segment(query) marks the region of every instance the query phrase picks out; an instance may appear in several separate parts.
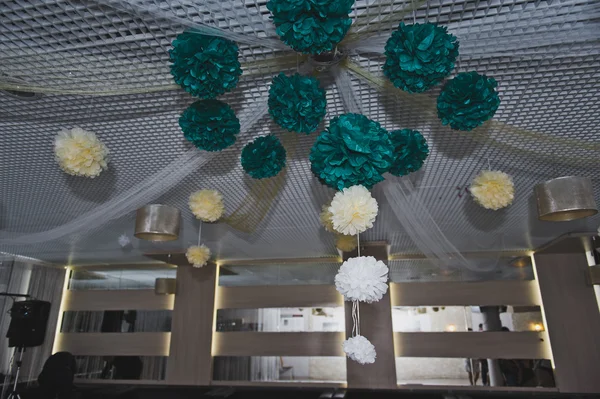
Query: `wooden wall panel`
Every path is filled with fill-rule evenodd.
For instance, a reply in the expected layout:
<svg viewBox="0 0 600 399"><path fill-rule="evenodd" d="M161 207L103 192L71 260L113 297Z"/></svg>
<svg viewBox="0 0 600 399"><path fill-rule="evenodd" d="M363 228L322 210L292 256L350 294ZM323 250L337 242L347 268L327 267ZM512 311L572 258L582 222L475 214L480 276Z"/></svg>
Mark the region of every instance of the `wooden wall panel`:
<svg viewBox="0 0 600 399"><path fill-rule="evenodd" d="M343 298L337 291L334 285L306 285L304 286L261 286L239 287L219 287L219 296L216 305L217 309L238 308L251 309L277 307L275 308L296 307L334 307L343 305Z"/></svg>
<svg viewBox="0 0 600 399"><path fill-rule="evenodd" d="M195 385L209 385L212 378L212 359L211 355L212 335L214 323L214 303L216 284L218 277L217 266L210 264L202 268L195 268L188 266L182 266L178 268L177 277L177 288L173 313L170 351L170 355L167 365L167 383L172 384Z"/></svg>
<svg viewBox="0 0 600 399"><path fill-rule="evenodd" d="M342 347L344 332L227 332L219 332L215 334L214 356L345 356Z"/></svg>
<svg viewBox="0 0 600 399"><path fill-rule="evenodd" d="M59 351L70 351L73 355L104 356L169 356L169 349L170 333L144 332L139 333L60 333L57 337Z"/></svg>
<svg viewBox="0 0 600 399"><path fill-rule="evenodd" d="M525 306L541 304L541 300L536 282L532 281L496 281L474 282L434 282L412 283L390 283L392 306L479 306L512 305Z"/></svg>
<svg viewBox="0 0 600 399"><path fill-rule="evenodd" d="M174 305L174 295L156 295L153 290L98 290L76 291L68 291L63 304L63 310L68 311L93 311L116 310L172 310Z"/></svg>
<svg viewBox="0 0 600 399"><path fill-rule="evenodd" d="M518 359L550 359L551 355L546 334L534 332L432 332L407 333L396 332L394 336L395 355L399 357L480 358L497 359L501 358Z"/></svg>
<svg viewBox="0 0 600 399"><path fill-rule="evenodd" d="M388 290L381 300L372 304L360 303L360 327L361 335L365 336L375 347L377 354L375 364L363 365L347 358L347 382L349 388L370 389L393 389L397 387L397 381L393 348L393 333L391 312L390 291ZM387 245L384 241L375 243L366 243L361 246L363 256L372 256L387 263ZM346 302L345 308L346 330L347 337L351 337L352 327L352 302ZM345 254L345 258L351 254Z"/></svg>
<svg viewBox="0 0 600 399"><path fill-rule="evenodd" d="M543 306L548 332L552 346L557 384L560 391L569 392L600 392L600 381L598 369L600 364L600 315L593 287L586 284L588 264L585 253L550 253L554 249L549 247L549 253L535 254L535 268L543 301ZM561 243L561 249L568 250L568 239ZM578 240L574 240L573 246L579 245Z"/></svg>

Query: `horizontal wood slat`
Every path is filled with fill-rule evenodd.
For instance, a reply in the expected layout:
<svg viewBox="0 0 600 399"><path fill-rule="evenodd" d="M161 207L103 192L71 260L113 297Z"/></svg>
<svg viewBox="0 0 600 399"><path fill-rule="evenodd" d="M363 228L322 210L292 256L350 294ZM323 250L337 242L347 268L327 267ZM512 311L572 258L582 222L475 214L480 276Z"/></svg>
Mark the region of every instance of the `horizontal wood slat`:
<svg viewBox="0 0 600 399"><path fill-rule="evenodd" d="M292 332L288 333L268 332L217 332L214 336L214 351L213 356L344 356L342 345L345 337L343 332Z"/></svg>
<svg viewBox="0 0 600 399"><path fill-rule="evenodd" d="M390 288L392 306L479 306L512 305L526 306L542 304L536 281L497 281L475 282L434 282L412 283L391 283Z"/></svg>
<svg viewBox="0 0 600 399"><path fill-rule="evenodd" d="M172 310L174 303L174 295L156 295L153 290L96 290L74 291L68 291L65 296L63 310L80 311L128 310Z"/></svg>
<svg viewBox="0 0 600 399"><path fill-rule="evenodd" d="M343 306L343 298L337 291L333 285L302 285L298 286L261 286L239 287L219 287L218 292L216 305L218 309L225 309L244 308L248 309L263 308L306 307L316 307L339 306Z"/></svg>
<svg viewBox="0 0 600 399"><path fill-rule="evenodd" d="M394 337L394 344L396 357L477 358L500 359L551 359L550 348L546 333L530 332L429 332L409 333L395 332Z"/></svg>
<svg viewBox="0 0 600 399"><path fill-rule="evenodd" d="M70 352L74 355L103 356L169 356L170 333L142 332L140 333L62 333L57 335L57 351L66 351Z"/></svg>

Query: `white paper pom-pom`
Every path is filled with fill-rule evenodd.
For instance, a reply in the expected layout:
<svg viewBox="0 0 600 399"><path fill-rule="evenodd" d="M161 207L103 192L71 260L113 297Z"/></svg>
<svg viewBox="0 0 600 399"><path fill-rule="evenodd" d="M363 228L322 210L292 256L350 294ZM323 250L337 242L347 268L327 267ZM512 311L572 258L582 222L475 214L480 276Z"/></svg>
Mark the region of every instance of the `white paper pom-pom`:
<svg viewBox="0 0 600 399"><path fill-rule="evenodd" d="M357 248L358 244L357 240L357 236L350 236L338 234L336 238L335 244L337 248L338 249L343 252L348 252L352 251Z"/></svg>
<svg viewBox="0 0 600 399"><path fill-rule="evenodd" d="M186 255L188 262L191 263L194 267L198 268L202 267L207 264L210 257L211 253L210 249L204 245L198 246L192 246L187 249Z"/></svg>
<svg viewBox="0 0 600 399"><path fill-rule="evenodd" d="M344 341L343 345L343 349L347 356L351 359L361 364L370 364L375 362L376 356L376 351L374 346L366 337L359 335L358 336L352 337Z"/></svg>
<svg viewBox="0 0 600 399"><path fill-rule="evenodd" d="M514 196L514 185L512 179L508 174L498 171L483 171L473 179L470 187L470 191L476 202L486 209L497 210L508 206L513 202Z"/></svg>
<svg viewBox="0 0 600 399"><path fill-rule="evenodd" d="M131 244L131 240L130 239L126 234L123 234L118 238L118 242L121 247L124 248L130 245Z"/></svg>
<svg viewBox="0 0 600 399"><path fill-rule="evenodd" d="M341 266L335 278L335 283L337 291L344 296L345 300L350 301L358 301L370 303L379 301L387 291L388 287L387 282L389 268L381 261L377 261L374 257L370 256L366 257L362 256L348 259Z"/></svg>
<svg viewBox="0 0 600 399"><path fill-rule="evenodd" d="M74 129L61 131L55 138L54 145L54 149L56 160L63 171L70 175L94 178L107 168L108 156L109 152L107 148L97 137L93 132L86 131L80 128L72 128Z"/></svg>
<svg viewBox="0 0 600 399"><path fill-rule="evenodd" d="M345 235L355 235L362 232L372 227L378 212L378 208L377 201L372 197L370 192L363 186L358 185L347 188L340 192L336 193L329 208L332 215L333 228L338 232Z"/></svg>
<svg viewBox="0 0 600 399"><path fill-rule="evenodd" d="M214 222L221 218L224 211L223 197L218 191L205 189L197 191L191 194L189 200L189 205L190 209L195 216L197 218L205 222Z"/></svg>

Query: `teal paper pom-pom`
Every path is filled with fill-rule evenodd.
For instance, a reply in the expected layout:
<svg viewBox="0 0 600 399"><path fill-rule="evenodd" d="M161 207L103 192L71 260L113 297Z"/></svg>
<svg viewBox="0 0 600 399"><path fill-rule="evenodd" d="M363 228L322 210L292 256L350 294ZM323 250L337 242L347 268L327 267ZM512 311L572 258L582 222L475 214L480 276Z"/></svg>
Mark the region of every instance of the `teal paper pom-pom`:
<svg viewBox="0 0 600 399"><path fill-rule="evenodd" d="M193 32L183 32L172 43L173 47L169 52L172 63L171 72L176 83L191 95L205 99L212 99L235 88L242 72L238 58L238 46L233 42L223 38L204 35Z"/></svg>
<svg viewBox="0 0 600 399"><path fill-rule="evenodd" d="M199 100L190 105L180 116L179 123L186 139L194 144L197 148L208 151L219 151L233 144L240 129L240 123L232 108L227 104L217 100Z"/></svg>
<svg viewBox="0 0 600 399"><path fill-rule="evenodd" d="M454 36L447 33L447 28L438 26L431 23L408 25L401 23L398 28L387 41L385 48L386 61L383 66L384 73L396 87L411 93L420 93L425 91L437 84L450 74L454 67L454 63L458 55L459 44Z"/></svg>
<svg viewBox="0 0 600 399"><path fill-rule="evenodd" d="M244 170L252 177L256 179L269 178L277 175L286 164L286 150L277 138L273 135L268 135L256 139L244 147L241 154L241 163Z"/></svg>
<svg viewBox="0 0 600 399"><path fill-rule="evenodd" d="M274 78L269 93L269 112L275 122L280 126L290 131L299 132L308 134L314 131L317 127L326 113L326 100L325 91L319 87L319 82L316 78L295 74L289 77L283 73L280 74Z"/></svg>
<svg viewBox="0 0 600 399"><path fill-rule="evenodd" d="M397 176L403 176L419 170L422 166L429 153L429 149L425 138L417 130L403 129L390 132L391 141L394 147L394 152L395 158L392 166L389 170L390 173Z"/></svg>
<svg viewBox="0 0 600 399"><path fill-rule="evenodd" d="M328 128L318 136L310 152L311 169L320 181L332 188L338 190L355 185L362 185L369 189L375 184L384 180L382 174L388 171L394 160L394 148L390 139L388 132L377 123L360 114L348 113L332 119Z"/></svg>
<svg viewBox="0 0 600 399"><path fill-rule="evenodd" d="M495 89L497 85L496 79L488 78L473 71L474 72L461 73L445 84L437 100L437 107L438 115L443 125L450 125L451 129L469 131L481 125L486 121L492 118L501 102L498 94Z"/></svg>
<svg viewBox="0 0 600 399"><path fill-rule="evenodd" d="M269 0L266 7L271 11L276 30L282 41L298 52L313 54L319 54L323 52L332 51L345 36L352 23L351 19L348 15L351 10L355 0Z"/></svg>

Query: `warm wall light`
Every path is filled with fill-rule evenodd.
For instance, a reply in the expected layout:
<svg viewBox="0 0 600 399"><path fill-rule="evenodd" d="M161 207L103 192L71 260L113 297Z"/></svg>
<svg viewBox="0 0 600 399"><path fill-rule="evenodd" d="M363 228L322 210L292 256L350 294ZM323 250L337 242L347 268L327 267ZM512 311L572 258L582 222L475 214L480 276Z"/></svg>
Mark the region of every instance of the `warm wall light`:
<svg viewBox="0 0 600 399"><path fill-rule="evenodd" d="M452 324L450 324L446 326L446 331L449 332L456 332L457 330L457 329L456 325Z"/></svg>
<svg viewBox="0 0 600 399"><path fill-rule="evenodd" d="M537 332L545 331L544 330L544 326L540 323L533 323L532 325L532 329Z"/></svg>

